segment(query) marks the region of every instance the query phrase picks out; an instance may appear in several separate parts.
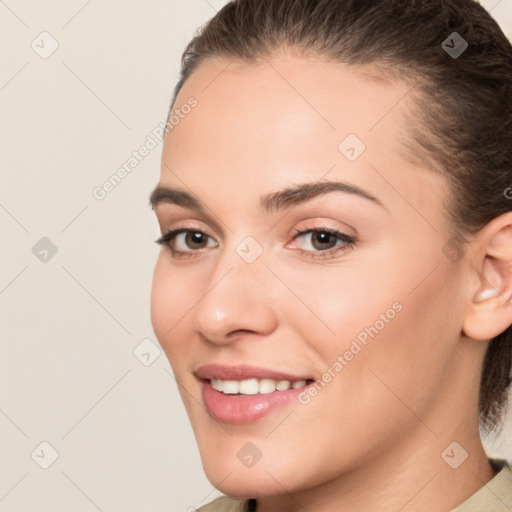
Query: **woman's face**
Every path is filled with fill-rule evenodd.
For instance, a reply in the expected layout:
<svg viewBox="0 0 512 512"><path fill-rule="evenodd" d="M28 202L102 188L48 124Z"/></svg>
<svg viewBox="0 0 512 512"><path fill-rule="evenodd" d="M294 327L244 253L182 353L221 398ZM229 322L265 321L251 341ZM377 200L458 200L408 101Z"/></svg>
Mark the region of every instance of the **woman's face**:
<svg viewBox="0 0 512 512"><path fill-rule="evenodd" d="M459 287L462 277L450 254L442 205L448 194L445 179L431 170L414 167L406 161L399 137L408 135L404 114L409 109L411 92L403 85L373 83L352 68L285 56L257 64L220 60L203 62L186 82L175 103L176 114L164 144L160 187L182 191L179 195L164 190L152 197L162 233L185 229L161 249L154 273L151 309L153 328L170 362L195 434L206 474L220 490L232 496L274 494L317 486L366 464L402 463L419 450L434 450L436 458L452 438L443 437L443 426L461 412L452 404L470 364L460 340L463 307ZM312 184L301 192L288 192L307 184Z"/></svg>

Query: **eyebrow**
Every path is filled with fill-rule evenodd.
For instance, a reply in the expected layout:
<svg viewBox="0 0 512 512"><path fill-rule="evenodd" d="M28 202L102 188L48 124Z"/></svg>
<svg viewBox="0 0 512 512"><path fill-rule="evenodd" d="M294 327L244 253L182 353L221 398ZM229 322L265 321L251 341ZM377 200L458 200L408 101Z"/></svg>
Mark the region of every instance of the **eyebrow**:
<svg viewBox="0 0 512 512"><path fill-rule="evenodd" d="M344 182L336 181L323 181L317 182L301 184L260 197L260 205L265 211L270 212L281 210L304 203L316 197L333 192L341 192L358 196L385 208L382 202L377 198L360 188ZM184 207L205 215L207 215L200 201L195 197L184 190L158 185L150 195L149 202L152 208L161 203L169 203Z"/></svg>

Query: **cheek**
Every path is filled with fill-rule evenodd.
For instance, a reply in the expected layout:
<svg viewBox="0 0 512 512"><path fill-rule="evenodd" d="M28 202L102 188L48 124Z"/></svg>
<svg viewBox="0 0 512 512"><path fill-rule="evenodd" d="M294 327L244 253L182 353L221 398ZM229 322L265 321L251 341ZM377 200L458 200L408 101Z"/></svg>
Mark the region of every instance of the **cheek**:
<svg viewBox="0 0 512 512"><path fill-rule="evenodd" d="M296 416L297 424L308 425L309 432L323 432L316 455L311 457L311 467L318 465L318 471L338 471L340 460L355 461L399 438L402 433L417 426L417 416L422 417L443 393L443 384L450 375L450 365L459 331L457 306L454 302L456 282L450 283L450 266L442 265L416 288L421 279L431 271L433 266L419 261L411 272L406 272L403 265L386 266L386 272L368 270L358 276L347 270L346 275L338 270L339 278L333 283L335 272L330 280L302 283L312 305L316 297L316 312L335 331L336 335L320 335L327 330L320 330L318 321L309 327L310 340L321 357L317 370L323 372L318 392L313 396L304 396ZM333 441L341 436L353 441L333 450Z"/></svg>
<svg viewBox="0 0 512 512"><path fill-rule="evenodd" d="M162 256L160 255L156 264L153 275L151 294L151 320L154 332L161 344L165 333L172 325L172 320L168 319L174 309L171 299L173 298L168 294L168 287L170 279L166 276L163 270L163 266L161 262Z"/></svg>
<svg viewBox="0 0 512 512"><path fill-rule="evenodd" d="M403 397L417 402L428 399L436 394L436 388L449 374L449 367L460 340L463 310L457 296L457 279L453 277L450 266L441 264L427 278L422 281L421 277L429 273L415 273L417 283L421 281L420 285L414 288L414 280L409 291L402 294L403 311L389 325L381 343L377 344L371 364L385 375L389 383L401 392Z"/></svg>
<svg viewBox="0 0 512 512"><path fill-rule="evenodd" d="M332 386L345 406L355 401L378 405L393 395L380 380L379 376L404 398L419 404L435 394L435 389L446 376L451 358L460 334L461 312L456 300L457 279L448 261L440 257L435 248L431 254L424 254L413 261L393 251L385 251L364 263L362 258L358 260L358 268L355 272L348 259L345 266L317 269L294 277L294 269L283 270L284 278L309 307L309 311L296 302L288 310L288 318L294 318L295 326L301 325L303 338L313 346L318 358L317 371L344 376L339 378L330 378L329 374L324 374L326 380L338 382Z"/></svg>
<svg viewBox="0 0 512 512"><path fill-rule="evenodd" d="M279 269L281 278L294 293L296 297L289 296L280 302L287 307L283 317L292 323L298 331L298 337L308 344L312 344L316 352L322 355L324 364L330 364L335 361L338 354L342 354L349 348L351 341L359 335L363 339L366 328L377 323L381 327L380 315L389 310L389 316L395 316L393 305L399 298L389 279L389 271L386 275L370 262L365 269L358 261L356 270L356 264L348 258L343 264L327 266L323 265L296 268L292 265L283 266Z"/></svg>
<svg viewBox="0 0 512 512"><path fill-rule="evenodd" d="M187 312L194 302L194 279L177 278L180 269L172 268L169 264L165 252L161 252L154 270L151 294L151 322L156 336L168 358L181 351L187 344L188 335L182 331L185 322Z"/></svg>
<svg viewBox="0 0 512 512"><path fill-rule="evenodd" d="M350 339L358 341L364 335L364 343L358 343L361 349L346 369L341 394L347 389L357 389L358 399L366 405L364 414L372 413L382 418L383 423L393 423L398 416L413 419L404 403L421 416L442 395L442 386L450 377L450 370L460 333L460 312L456 303L456 284L451 282L450 269L445 265L439 267L422 282L422 277L429 274L431 268L425 272L417 270L409 275L405 272L395 274L392 282L368 295L366 303L353 304L353 327ZM346 404L354 398L346 396Z"/></svg>

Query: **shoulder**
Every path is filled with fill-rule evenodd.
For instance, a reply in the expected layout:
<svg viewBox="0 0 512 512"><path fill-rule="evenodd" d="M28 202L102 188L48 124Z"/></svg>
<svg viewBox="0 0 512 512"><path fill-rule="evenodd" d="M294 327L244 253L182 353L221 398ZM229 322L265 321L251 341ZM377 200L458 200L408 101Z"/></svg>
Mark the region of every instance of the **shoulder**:
<svg viewBox="0 0 512 512"><path fill-rule="evenodd" d="M197 512L244 512L245 499L237 499L226 496L222 496L203 506L198 509Z"/></svg>
<svg viewBox="0 0 512 512"><path fill-rule="evenodd" d="M501 459L493 461L499 470L496 476L483 487L489 489L492 494L492 498L488 500L495 508L487 508L484 510L505 510L509 512L512 511L512 467L510 461Z"/></svg>
<svg viewBox="0 0 512 512"><path fill-rule="evenodd" d="M497 472L494 478L492 479L466 501L451 512L508 512L512 511L512 470L511 463L506 460L499 460L495 459L490 462Z"/></svg>

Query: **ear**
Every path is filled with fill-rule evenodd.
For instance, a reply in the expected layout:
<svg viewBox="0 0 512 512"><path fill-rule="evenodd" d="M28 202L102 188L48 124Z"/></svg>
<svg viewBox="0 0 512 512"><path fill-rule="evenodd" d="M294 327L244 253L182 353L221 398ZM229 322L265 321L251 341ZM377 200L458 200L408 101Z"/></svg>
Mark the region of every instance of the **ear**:
<svg viewBox="0 0 512 512"><path fill-rule="evenodd" d="M512 212L507 212L489 222L480 232L477 238L471 243L472 267L471 271L475 278L470 293L471 302L467 310L462 327L464 334L470 338L478 340L490 340L505 331L512 323L512 306L510 302L512 295Z"/></svg>

